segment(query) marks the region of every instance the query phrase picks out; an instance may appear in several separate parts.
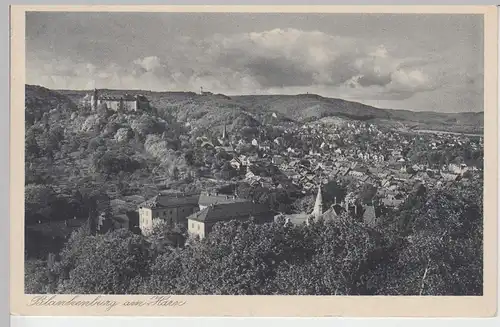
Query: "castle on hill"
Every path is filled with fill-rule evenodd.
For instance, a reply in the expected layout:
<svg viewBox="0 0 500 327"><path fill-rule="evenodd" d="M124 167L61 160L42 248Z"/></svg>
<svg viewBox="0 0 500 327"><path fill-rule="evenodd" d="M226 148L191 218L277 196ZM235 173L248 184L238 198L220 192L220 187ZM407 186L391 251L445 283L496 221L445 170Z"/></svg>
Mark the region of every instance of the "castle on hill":
<svg viewBox="0 0 500 327"><path fill-rule="evenodd" d="M135 96L126 94L121 96L113 96L99 93L101 92L97 89L94 89L92 93L85 96L83 102L90 106L92 111L96 111L99 105L105 105L109 109L115 111L137 111L149 109L150 106L149 101L146 96L140 95L135 95Z"/></svg>

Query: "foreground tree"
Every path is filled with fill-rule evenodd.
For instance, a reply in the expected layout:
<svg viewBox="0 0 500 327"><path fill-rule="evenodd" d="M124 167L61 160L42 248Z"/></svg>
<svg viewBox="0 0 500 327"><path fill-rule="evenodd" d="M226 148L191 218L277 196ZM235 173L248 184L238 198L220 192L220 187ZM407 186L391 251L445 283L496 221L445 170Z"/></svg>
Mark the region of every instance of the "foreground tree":
<svg viewBox="0 0 500 327"><path fill-rule="evenodd" d="M156 219L158 220L153 221L153 227L151 232L148 236L147 239L151 246L152 256L154 257L163 253L169 253L173 248L183 247L185 243L188 236L186 228L182 225L160 219Z"/></svg>
<svg viewBox="0 0 500 327"><path fill-rule="evenodd" d="M384 283L379 286L378 294L411 295L481 295L483 280L483 227L482 186L477 182L471 185L462 185L454 189L445 189L434 191L420 209L414 213L413 219L409 222L408 230L404 235L404 245L399 251L395 260L385 268Z"/></svg>
<svg viewBox="0 0 500 327"><path fill-rule="evenodd" d="M61 260L59 264L59 272L61 277L59 283L59 292L64 293L89 294L126 294L132 291L133 285L132 281L139 276L147 275L149 260L148 252L142 237L122 229L102 235L89 235L87 231L83 229L74 234L61 254Z"/></svg>
<svg viewBox="0 0 500 327"><path fill-rule="evenodd" d="M353 221L346 216L338 221L320 221L297 226L282 223L262 224L233 221L217 225L209 236L201 241L194 241L185 250L176 250L158 257L152 268L152 274L142 289L142 293L209 294L332 294L342 295L367 294L373 292L367 285L367 272L383 261L386 247L379 234Z"/></svg>
<svg viewBox="0 0 500 327"><path fill-rule="evenodd" d="M366 277L368 272L378 264L384 261L386 242L380 234L368 227L355 221L350 217L344 215L333 221L320 220L303 227L306 231L304 242L308 243L314 253L309 259L302 262L287 262L281 266L274 281L274 294L319 295L369 295L372 291Z"/></svg>
<svg viewBox="0 0 500 327"><path fill-rule="evenodd" d="M57 275L54 269L53 255L51 255L48 260L25 260L25 292L27 294L38 294L55 293L57 286Z"/></svg>
<svg viewBox="0 0 500 327"><path fill-rule="evenodd" d="M269 283L273 278L279 264L287 258L291 259L293 244L298 240L286 236L286 227L276 224L268 224L260 225L253 222L244 222L232 221L224 224L217 224L211 234L201 241L192 241L190 245L183 250L176 250L169 254L165 254L157 258L152 269L152 275L144 289L146 293L161 293L166 291L181 294L269 294Z"/></svg>

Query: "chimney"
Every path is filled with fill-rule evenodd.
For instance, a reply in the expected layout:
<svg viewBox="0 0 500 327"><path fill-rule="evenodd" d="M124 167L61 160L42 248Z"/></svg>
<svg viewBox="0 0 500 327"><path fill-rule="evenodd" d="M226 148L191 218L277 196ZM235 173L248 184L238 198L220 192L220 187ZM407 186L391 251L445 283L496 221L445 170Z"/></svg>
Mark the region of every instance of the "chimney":
<svg viewBox="0 0 500 327"><path fill-rule="evenodd" d="M336 199L338 198L334 197L334 205L337 204L337 200Z"/></svg>
<svg viewBox="0 0 500 327"><path fill-rule="evenodd" d="M357 207L358 207L356 203L354 206L354 211L356 216L357 214Z"/></svg>

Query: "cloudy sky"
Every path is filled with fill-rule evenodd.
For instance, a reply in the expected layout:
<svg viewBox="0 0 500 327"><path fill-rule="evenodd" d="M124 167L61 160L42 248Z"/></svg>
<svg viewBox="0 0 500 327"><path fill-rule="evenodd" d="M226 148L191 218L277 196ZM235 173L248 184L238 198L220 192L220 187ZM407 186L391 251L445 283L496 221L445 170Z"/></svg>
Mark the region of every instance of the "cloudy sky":
<svg viewBox="0 0 500 327"><path fill-rule="evenodd" d="M171 90L199 91L201 86L208 91L227 94L282 94L311 93L357 101L380 107L448 112L483 111L483 20L481 15L308 14L136 13L46 13L28 13L26 19L26 50L27 84L36 84L55 89L89 89L93 88L138 89L158 91Z"/></svg>

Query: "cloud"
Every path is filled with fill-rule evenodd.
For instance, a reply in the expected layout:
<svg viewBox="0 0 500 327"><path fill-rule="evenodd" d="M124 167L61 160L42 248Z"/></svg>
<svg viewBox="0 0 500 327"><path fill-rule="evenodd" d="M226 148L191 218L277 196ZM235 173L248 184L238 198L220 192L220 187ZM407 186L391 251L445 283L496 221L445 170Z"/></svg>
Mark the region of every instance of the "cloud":
<svg viewBox="0 0 500 327"><path fill-rule="evenodd" d="M134 75L140 75L148 73L154 74L158 76L165 75L169 73L169 69L166 63L162 62L158 56L150 56L136 59L132 62L132 70Z"/></svg>
<svg viewBox="0 0 500 327"><path fill-rule="evenodd" d="M414 53L398 57L384 45L371 40L332 35L317 31L306 31L290 28L248 33L226 34L215 34L203 39L196 39L184 36L172 41L169 51L136 58L130 58L122 63L100 64L89 62L75 62L67 58L44 60L39 58L28 60L28 83L44 85L51 88L87 89L91 87L159 90L186 90L197 91L201 87L207 90L229 94L256 93L300 93L321 91L323 95L360 100L402 100L411 98L418 94L460 84L478 90L482 89L482 77L477 74L478 67L451 60L454 56L451 52L442 56Z"/></svg>
<svg viewBox="0 0 500 327"><path fill-rule="evenodd" d="M347 83L351 88L384 87L380 91L389 97L396 93L418 92L429 88L432 79L422 71L414 70L400 70L399 66L404 63L404 59L393 57L384 45L378 44L373 45L368 42L345 37L334 36L318 31L303 31L295 29L275 29L268 31L225 35L217 34L201 43L184 38L184 50L200 63L203 69L193 74L208 76L218 76L220 80L219 86L224 89L237 90L244 87L233 78L235 73L245 76L245 81L252 81L251 85L257 85L259 89L307 87L323 86L333 88L343 87Z"/></svg>
<svg viewBox="0 0 500 327"><path fill-rule="evenodd" d="M162 65L159 58L156 56L151 56L140 59L136 59L133 63L138 65L144 69L146 71L153 71L156 69L160 68Z"/></svg>

